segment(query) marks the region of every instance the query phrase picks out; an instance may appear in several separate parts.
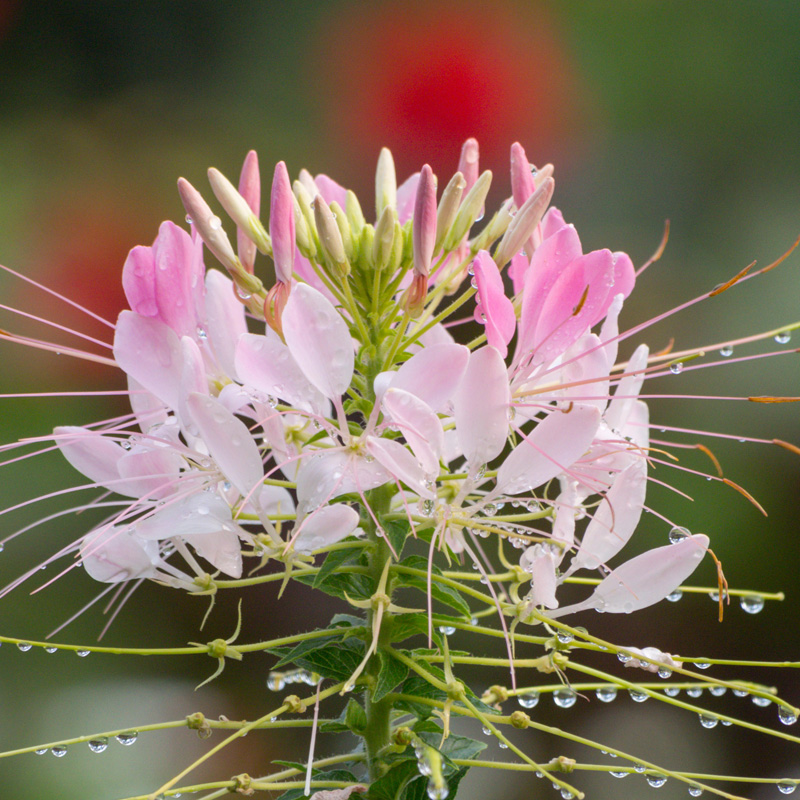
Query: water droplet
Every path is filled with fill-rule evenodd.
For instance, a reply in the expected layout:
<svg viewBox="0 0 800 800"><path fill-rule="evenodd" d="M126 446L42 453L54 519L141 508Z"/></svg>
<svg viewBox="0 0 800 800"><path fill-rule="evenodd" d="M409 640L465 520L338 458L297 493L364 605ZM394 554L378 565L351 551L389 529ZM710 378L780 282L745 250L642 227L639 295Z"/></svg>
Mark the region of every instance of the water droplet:
<svg viewBox="0 0 800 800"><path fill-rule="evenodd" d="M124 450L129 451L132 449L132 445L130 441L123 441L122 443L121 441L121 446Z"/></svg>
<svg viewBox="0 0 800 800"><path fill-rule="evenodd" d="M539 692L531 692L527 694L518 696L518 702L521 707L528 709L535 707L539 701Z"/></svg>
<svg viewBox="0 0 800 800"><path fill-rule="evenodd" d="M658 773L654 773L646 776L647 783L654 788L659 788L665 785L667 781L667 777L662 774Z"/></svg>
<svg viewBox="0 0 800 800"><path fill-rule="evenodd" d="M185 217L185 221L190 225L194 224L193 223L193 221L190 215L188 213Z"/></svg>
<svg viewBox="0 0 800 800"><path fill-rule="evenodd" d="M58 648L56 647L51 647L49 646L44 648L45 652L49 653L50 654L57 652Z"/></svg>
<svg viewBox="0 0 800 800"><path fill-rule="evenodd" d="M765 602L763 597L755 595L745 595L740 597L740 606L747 614L757 614L764 608Z"/></svg>
<svg viewBox="0 0 800 800"><path fill-rule="evenodd" d="M47 753L48 752L48 748L39 748L34 751L36 755L43 755Z"/></svg>
<svg viewBox="0 0 800 800"><path fill-rule="evenodd" d="M635 772L639 773L640 774L645 772L646 768L644 765L640 764L635 764L633 768Z"/></svg>
<svg viewBox="0 0 800 800"><path fill-rule="evenodd" d="M658 676L663 679L668 679L672 675L672 671L666 667L660 667L657 672Z"/></svg>
<svg viewBox="0 0 800 800"><path fill-rule="evenodd" d="M765 707L771 704L771 699L767 697L757 696L755 695L751 698L753 703L757 706L761 707Z"/></svg>
<svg viewBox="0 0 800 800"><path fill-rule="evenodd" d="M670 697L675 697L679 695L680 691L679 687L670 686L664 688L664 694Z"/></svg>
<svg viewBox="0 0 800 800"><path fill-rule="evenodd" d="M700 687L693 687L686 689L686 694L693 698L699 698L702 694L704 690Z"/></svg>
<svg viewBox="0 0 800 800"><path fill-rule="evenodd" d="M717 726L719 720L716 716L704 714L699 714L700 723L703 727L707 729L711 729Z"/></svg>
<svg viewBox="0 0 800 800"><path fill-rule="evenodd" d="M719 352L721 356L725 357L729 357L733 354L734 350L733 346L729 345L726 345L721 348Z"/></svg>
<svg viewBox="0 0 800 800"><path fill-rule="evenodd" d="M31 650L32 646L30 643L26 642L18 642L17 645L18 649L23 652L27 652L27 651Z"/></svg>
<svg viewBox="0 0 800 800"><path fill-rule="evenodd" d="M697 669L701 670L705 670L709 668L710 667L710 663L704 662L695 662L694 665Z"/></svg>
<svg viewBox="0 0 800 800"><path fill-rule="evenodd" d="M682 598L683 592L679 589L677 589L667 595L666 598L669 602L677 602Z"/></svg>
<svg viewBox="0 0 800 800"><path fill-rule="evenodd" d="M703 791L704 791L702 787L694 785L690 785L688 788L688 792L690 796L694 797L698 797L702 795Z"/></svg>
<svg viewBox="0 0 800 800"><path fill-rule="evenodd" d="M749 693L747 690L743 689L738 689L734 688L732 691L735 697L744 697L748 695Z"/></svg>
<svg viewBox="0 0 800 800"><path fill-rule="evenodd" d="M196 328L196 334L199 339L204 341L208 339L208 334L204 327L199 324Z"/></svg>
<svg viewBox="0 0 800 800"><path fill-rule="evenodd" d="M449 636L455 634L456 628L452 626L440 626L439 629L440 633L444 634Z"/></svg>
<svg viewBox="0 0 800 800"><path fill-rule="evenodd" d="M482 726L482 732L484 735L489 736L493 735L491 730L487 727L486 726Z"/></svg>
<svg viewBox="0 0 800 800"><path fill-rule="evenodd" d="M690 532L687 528L680 526L676 526L671 529L669 533L669 540L671 544L676 544L686 539L690 536Z"/></svg>
<svg viewBox="0 0 800 800"><path fill-rule="evenodd" d="M788 781L782 781L777 784L777 787L780 792L784 794L790 794L794 792L796 788L797 784L795 782L786 780Z"/></svg>
<svg viewBox="0 0 800 800"><path fill-rule="evenodd" d="M491 503L486 503L483 507L483 512L485 516L494 516L497 512L497 508L495 504Z"/></svg>
<svg viewBox="0 0 800 800"><path fill-rule="evenodd" d="M676 375L682 372L684 366L683 362L675 362L668 367L671 373Z"/></svg>
<svg viewBox="0 0 800 800"><path fill-rule="evenodd" d="M608 703L612 702L616 698L618 690L616 686L604 686L596 689L596 696L601 702Z"/></svg>
<svg viewBox="0 0 800 800"><path fill-rule="evenodd" d="M632 656L628 654L620 652L616 655L618 659L621 663L626 664L632 660Z"/></svg>
<svg viewBox="0 0 800 800"><path fill-rule="evenodd" d="M137 740L138 736L138 732L134 731L119 734L115 737L117 741L121 744L125 746L130 746Z"/></svg>
<svg viewBox="0 0 800 800"><path fill-rule="evenodd" d="M67 753L68 749L65 745L57 745L50 749L51 753L58 758L64 757Z"/></svg>
<svg viewBox="0 0 800 800"><path fill-rule="evenodd" d="M780 721L785 725L794 725L797 721L797 715L794 709L784 706L780 706L778 712Z"/></svg>
<svg viewBox="0 0 800 800"><path fill-rule="evenodd" d="M562 788L560 791L561 796L566 800L571 800L574 798L574 794L570 790L566 788Z"/></svg>
<svg viewBox="0 0 800 800"><path fill-rule="evenodd" d="M88 650L76 650L76 655L80 657L85 657L89 655L90 651Z"/></svg>
<svg viewBox="0 0 800 800"><path fill-rule="evenodd" d="M717 697L722 696L726 693L727 689L725 686L712 686L708 688L711 695Z"/></svg>
<svg viewBox="0 0 800 800"><path fill-rule="evenodd" d="M222 226L222 221L217 215L213 215L209 218L208 223L209 227L213 230L219 230Z"/></svg>
<svg viewBox="0 0 800 800"><path fill-rule="evenodd" d="M498 745L500 749L508 749L508 744L502 741L498 741Z"/></svg>
<svg viewBox="0 0 800 800"><path fill-rule="evenodd" d="M556 705L561 708L570 708L576 703L577 695L574 690L567 688L561 688L553 692L553 700Z"/></svg>
<svg viewBox="0 0 800 800"><path fill-rule="evenodd" d="M649 695L646 692L630 688L628 692L631 698L636 702L640 703L644 702L649 699Z"/></svg>
<svg viewBox="0 0 800 800"><path fill-rule="evenodd" d="M783 331L775 335L774 340L780 344L784 344L788 343L791 339L791 331Z"/></svg>
<svg viewBox="0 0 800 800"><path fill-rule="evenodd" d="M427 791L427 796L432 800L445 800L449 794L449 790L446 784L439 786L438 787L434 781L428 782Z"/></svg>
<svg viewBox="0 0 800 800"><path fill-rule="evenodd" d="M99 737L89 741L88 746L91 751L95 753L102 753L107 749L108 745L108 739L105 737Z"/></svg>
<svg viewBox="0 0 800 800"><path fill-rule="evenodd" d="M574 637L572 633L568 631L560 630L556 633L556 637L560 643L564 644L568 644L573 641Z"/></svg>
<svg viewBox="0 0 800 800"><path fill-rule="evenodd" d="M425 516L430 517L434 514L436 506L435 500L429 499L425 499L421 501L420 507L421 513Z"/></svg>
<svg viewBox="0 0 800 800"><path fill-rule="evenodd" d="M267 688L271 691L281 691L285 686L285 678L282 673L274 672L270 672L267 679Z"/></svg>

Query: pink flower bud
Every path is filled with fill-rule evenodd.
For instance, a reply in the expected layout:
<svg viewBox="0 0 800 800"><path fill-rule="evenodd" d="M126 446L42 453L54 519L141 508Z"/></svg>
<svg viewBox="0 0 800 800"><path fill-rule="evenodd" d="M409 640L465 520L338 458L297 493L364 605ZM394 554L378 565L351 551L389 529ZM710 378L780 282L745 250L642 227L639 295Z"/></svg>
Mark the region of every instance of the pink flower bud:
<svg viewBox="0 0 800 800"><path fill-rule="evenodd" d="M436 192L437 186L437 181L429 165L425 164L422 169L417 189L413 218L413 260L415 273L419 275L428 276L436 238L437 214Z"/></svg>
<svg viewBox="0 0 800 800"><path fill-rule="evenodd" d="M276 163L272 187L271 197L269 229L272 242L274 260L277 280L288 285L291 281L294 260L295 240L294 200L285 161Z"/></svg>

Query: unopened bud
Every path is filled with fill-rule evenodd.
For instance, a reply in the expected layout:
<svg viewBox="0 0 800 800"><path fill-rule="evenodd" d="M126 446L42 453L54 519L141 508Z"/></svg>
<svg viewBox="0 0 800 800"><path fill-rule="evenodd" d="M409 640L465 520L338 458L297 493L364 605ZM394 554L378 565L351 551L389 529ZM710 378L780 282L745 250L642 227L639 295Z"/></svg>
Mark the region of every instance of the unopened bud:
<svg viewBox="0 0 800 800"><path fill-rule="evenodd" d="M270 239L262 224L245 199L226 177L218 170L211 167L208 171L209 182L215 195L227 213L236 224L239 230L264 254L271 252ZM247 263L252 267L252 259ZM249 252L250 248L244 248ZM247 259L242 259L243 263Z"/></svg>
<svg viewBox="0 0 800 800"><path fill-rule="evenodd" d="M313 177L306 168L301 168L299 175L299 180L306 190L312 200L320 192Z"/></svg>
<svg viewBox="0 0 800 800"><path fill-rule="evenodd" d="M392 248L395 232L396 213L393 207L387 205L382 212L375 228L375 236L372 249L372 258L375 270L382 270L388 265L392 252Z"/></svg>
<svg viewBox="0 0 800 800"><path fill-rule="evenodd" d="M326 204L321 195L317 195L313 202L316 225L322 249L333 265L346 273L347 260L344 249L341 234L330 208Z"/></svg>
<svg viewBox="0 0 800 800"><path fill-rule="evenodd" d="M384 147L380 151L376 172L376 218L380 219L386 208L396 209L396 199L397 185L395 167L392 155L389 149Z"/></svg>
<svg viewBox="0 0 800 800"><path fill-rule="evenodd" d="M414 204L412 237L413 243L413 265L416 273L427 276L429 272L436 239L437 221L437 208L436 199L437 181L429 165L425 164L421 170Z"/></svg>
<svg viewBox="0 0 800 800"><path fill-rule="evenodd" d="M463 201L451 229L446 235L444 243L444 250L452 250L456 248L467 234L469 230L480 214L490 187L493 174L488 170L481 174Z"/></svg>
<svg viewBox="0 0 800 800"><path fill-rule="evenodd" d="M510 716L510 721L513 727L519 729L525 729L529 727L530 723L530 716L524 712L516 709Z"/></svg>
<svg viewBox="0 0 800 800"><path fill-rule="evenodd" d="M185 178L178 178L178 189L184 206L188 215L206 246L231 274L236 275L245 272L235 254L227 235L222 227L221 222L208 205L197 190Z"/></svg>
<svg viewBox="0 0 800 800"><path fill-rule="evenodd" d="M447 185L444 190L438 206L437 217L437 235L434 247L434 253L438 252L441 248L445 237L455 220L466 185L466 180L461 172L456 172Z"/></svg>
<svg viewBox="0 0 800 800"><path fill-rule="evenodd" d="M415 274L410 285L403 294L400 302L401 306L412 319L418 318L422 312L427 295L427 291L428 277Z"/></svg>
<svg viewBox="0 0 800 800"><path fill-rule="evenodd" d="M312 259L316 256L317 250L315 240L305 215L295 193L294 200L295 234L297 247L299 251L305 258ZM305 192L304 188L298 183L301 189Z"/></svg>
<svg viewBox="0 0 800 800"><path fill-rule="evenodd" d="M346 191L345 210L346 216L354 236L359 236L366 222L360 204L356 195L351 189Z"/></svg>
<svg viewBox="0 0 800 800"><path fill-rule="evenodd" d="M405 258L407 262L411 257L407 252L409 248L408 242L412 237L406 233L410 233L407 229L400 225L398 221L395 221L392 245L388 266L391 273L394 274Z"/></svg>
<svg viewBox="0 0 800 800"><path fill-rule="evenodd" d="M244 199L257 219L260 213L261 187L259 166L256 151L250 150L245 158L240 175L238 191ZM249 272L253 273L257 246L256 242L240 227L237 231L237 252L242 263ZM271 242L268 255L271 255Z"/></svg>
<svg viewBox="0 0 800 800"><path fill-rule="evenodd" d="M479 171L479 148L477 140L473 138L469 138L463 144L460 156L458 171L462 173L465 179L466 183L465 191L469 192L475 184L478 179Z"/></svg>
<svg viewBox="0 0 800 800"><path fill-rule="evenodd" d="M291 280L294 265L295 239L294 201L287 169L285 163L281 161L276 164L272 186L271 196L269 228L273 251L273 257L277 279L282 283L289 284Z"/></svg>
<svg viewBox="0 0 800 800"><path fill-rule="evenodd" d="M518 211L509 225L494 254L495 261L500 269L522 248L525 242L531 237L546 211L552 197L555 184L553 178L548 178L542 184L525 202Z"/></svg>
<svg viewBox="0 0 800 800"><path fill-rule="evenodd" d="M474 255L481 250L488 250L494 242L498 240L506 231L513 217L512 210L514 206L513 198L508 198L494 215L488 224L480 234L471 242L470 249Z"/></svg>
<svg viewBox="0 0 800 800"><path fill-rule="evenodd" d="M293 184L293 193L298 205L311 233L316 237L316 225L313 207L313 199L316 195L311 196L302 181L296 180Z"/></svg>
<svg viewBox="0 0 800 800"><path fill-rule="evenodd" d="M351 263L355 260L356 248L356 243L354 241L350 225L345 212L335 200L330 203L330 209L340 233L346 257Z"/></svg>

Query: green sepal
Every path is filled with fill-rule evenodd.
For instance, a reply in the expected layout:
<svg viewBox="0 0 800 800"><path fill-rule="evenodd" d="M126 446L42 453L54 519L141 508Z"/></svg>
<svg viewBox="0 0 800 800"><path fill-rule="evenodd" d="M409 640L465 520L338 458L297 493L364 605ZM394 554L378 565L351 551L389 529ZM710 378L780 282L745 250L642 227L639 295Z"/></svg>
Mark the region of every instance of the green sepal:
<svg viewBox="0 0 800 800"><path fill-rule="evenodd" d="M321 781L335 781L355 783L359 782L354 774L347 770L339 769L325 772L317 770L312 770L312 780ZM279 796L276 800L298 800L305 797L303 788L297 788L288 790ZM305 771L304 765L301 770Z"/></svg>
<svg viewBox="0 0 800 800"><path fill-rule="evenodd" d="M371 695L371 703L377 703L400 684L406 677L408 673L408 667L400 661L379 650L378 655L380 663L380 667L376 683Z"/></svg>
<svg viewBox="0 0 800 800"><path fill-rule="evenodd" d="M467 619L471 619L472 612L467 602L457 590L432 579L430 589L433 598L457 610ZM407 574L401 574L402 585L415 588L427 595L428 591L427 579ZM412 555L402 561L400 565L424 571L429 569L428 560L422 556ZM430 568L432 575L441 576L441 570L432 564Z"/></svg>
<svg viewBox="0 0 800 800"><path fill-rule="evenodd" d="M270 654L278 655L281 659L276 666L282 666L291 663L338 682L348 680L363 660L366 649L364 641L352 637L340 642L333 638L323 637L308 643L303 650L303 643L293 648L274 648L269 650Z"/></svg>
<svg viewBox="0 0 800 800"><path fill-rule="evenodd" d="M359 736L363 736L367 726L367 716L365 710L352 696L348 701L347 705L344 711L344 721L347 729Z"/></svg>

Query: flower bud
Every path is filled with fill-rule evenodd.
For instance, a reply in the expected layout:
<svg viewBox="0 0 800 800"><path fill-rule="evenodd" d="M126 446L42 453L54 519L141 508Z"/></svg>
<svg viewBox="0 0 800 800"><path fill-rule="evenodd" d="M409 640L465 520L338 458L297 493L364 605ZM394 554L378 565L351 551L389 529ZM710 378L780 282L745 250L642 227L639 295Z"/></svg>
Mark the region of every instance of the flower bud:
<svg viewBox="0 0 800 800"><path fill-rule="evenodd" d="M555 183L552 178L547 178L537 190L528 198L510 223L494 254L494 259L498 266L502 268L530 237L534 232L546 211L553 194Z"/></svg>
<svg viewBox="0 0 800 800"><path fill-rule="evenodd" d="M332 264L343 274L347 274L349 267L345 253L341 234L331 210L319 194L314 199L313 204L316 224L322 249Z"/></svg>
<svg viewBox="0 0 800 800"><path fill-rule="evenodd" d="M388 265L392 252L392 246L395 235L395 229L396 213L393 207L387 205L382 212L375 228L375 236L372 249L372 259L375 270L382 270Z"/></svg>
<svg viewBox="0 0 800 800"><path fill-rule="evenodd" d="M453 250L459 245L464 237L468 234L469 230L478 217L483 206L491 184L492 172L487 170L481 175L470 190L462 203L455 220L451 228L445 237L444 250Z"/></svg>
<svg viewBox="0 0 800 800"><path fill-rule="evenodd" d="M224 175L215 168L209 168L208 173L209 182L215 195L227 213L236 224L240 233L264 254L271 253L271 245L269 237L261 222L245 199ZM243 249L239 240L239 249L245 251L245 257L241 259L243 263L247 262L248 272L252 266L254 254L248 260L251 250L246 245Z"/></svg>
<svg viewBox="0 0 800 800"><path fill-rule="evenodd" d="M458 171L462 173L466 182L465 191L469 192L475 184L478 179L479 173L479 147L476 138L469 138L464 142L460 156Z"/></svg>
<svg viewBox="0 0 800 800"><path fill-rule="evenodd" d="M518 209L522 207L527 199L533 194L536 188L530 164L523 148L519 143L515 142L511 147L510 163L512 194L515 203Z"/></svg>
<svg viewBox="0 0 800 800"><path fill-rule="evenodd" d="M356 242L354 241L351 228L345 212L335 200L330 203L330 209L340 233L346 257L351 263L355 260L356 248Z"/></svg>
<svg viewBox="0 0 800 800"><path fill-rule="evenodd" d="M417 274L428 276L436 239L437 214L436 195L437 182L429 165L425 164L421 171L414 205L412 237L413 245L413 261L414 269Z"/></svg>
<svg viewBox="0 0 800 800"><path fill-rule="evenodd" d="M245 158L240 175L239 186L239 192L257 219L260 213L261 188L258 158L255 150L250 150ZM237 229L237 252L240 259L248 271L253 272L257 244L243 229ZM267 254L271 255L271 243L269 243L269 250Z"/></svg>
<svg viewBox="0 0 800 800"><path fill-rule="evenodd" d="M294 265L295 235L294 202L287 169L285 163L281 161L276 164L272 185L269 226L273 249L273 257L277 280L286 284L290 284Z"/></svg>
<svg viewBox="0 0 800 800"><path fill-rule="evenodd" d="M396 209L396 197L397 187L395 167L392 155L389 149L385 147L381 149L378 161L376 173L376 218L380 219L386 208Z"/></svg>
<svg viewBox="0 0 800 800"><path fill-rule="evenodd" d="M300 180L295 180L293 186L293 193L302 214L307 224L310 233L316 240L317 234L315 217L312 205L316 194L312 196Z"/></svg>
<svg viewBox="0 0 800 800"><path fill-rule="evenodd" d="M437 234L434 249L434 253L438 252L441 248L445 237L455 220L467 182L461 172L456 172L445 188L438 206L437 217Z"/></svg>
<svg viewBox="0 0 800 800"><path fill-rule="evenodd" d="M221 226L221 222L208 205L197 190L185 178L178 178L178 189L184 206L195 228L205 244L218 260L234 275L240 274L244 271L235 254L227 235Z"/></svg>
<svg viewBox="0 0 800 800"><path fill-rule="evenodd" d="M485 249L486 250L505 233L513 217L512 210L514 203L513 198L508 198L494 215L489 223L479 235L472 241L470 249L473 254Z"/></svg>
<svg viewBox="0 0 800 800"><path fill-rule="evenodd" d="M300 253L306 258L311 259L315 258L317 253L317 249L314 236L305 215L295 193L293 200L295 223L295 234L297 247ZM302 184L297 184L305 193L305 190Z"/></svg>
<svg viewBox="0 0 800 800"><path fill-rule="evenodd" d="M365 224L365 219L360 204L356 195L351 189L346 192L345 212L352 232L355 236L359 236Z"/></svg>

